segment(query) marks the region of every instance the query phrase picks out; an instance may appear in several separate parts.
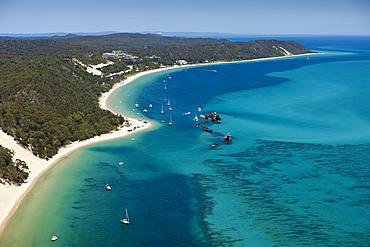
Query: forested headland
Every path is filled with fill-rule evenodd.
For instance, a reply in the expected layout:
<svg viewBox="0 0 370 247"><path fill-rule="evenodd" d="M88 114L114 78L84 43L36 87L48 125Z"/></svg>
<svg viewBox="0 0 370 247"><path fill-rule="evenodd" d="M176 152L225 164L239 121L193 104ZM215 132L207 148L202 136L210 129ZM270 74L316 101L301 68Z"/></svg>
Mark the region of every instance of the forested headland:
<svg viewBox="0 0 370 247"><path fill-rule="evenodd" d="M261 58L285 56L287 51L294 55L311 52L296 41L263 40L243 42L232 42L224 39L165 37L160 35L124 33L100 36L83 36L69 35L62 37L15 38L5 37L0 38L0 129L10 135L23 147L30 150L38 157L48 159L57 153L59 148L75 141L83 140L115 130L125 121L123 117L101 109L98 103L98 99L101 94L110 90L115 83L120 81L126 77L139 72L179 64L179 60L186 60L187 64L204 63L210 63L218 61L236 61ZM14 168L6 179L18 183L25 177L23 164L18 162L8 163L10 153L1 149L0 156L0 175L13 164ZM101 69L102 75L98 76L87 72L86 68L76 63L74 58L87 65L94 65L110 61L114 63ZM103 54L112 51L120 51L130 56L116 56L104 57ZM21 174L17 177L13 172Z"/></svg>

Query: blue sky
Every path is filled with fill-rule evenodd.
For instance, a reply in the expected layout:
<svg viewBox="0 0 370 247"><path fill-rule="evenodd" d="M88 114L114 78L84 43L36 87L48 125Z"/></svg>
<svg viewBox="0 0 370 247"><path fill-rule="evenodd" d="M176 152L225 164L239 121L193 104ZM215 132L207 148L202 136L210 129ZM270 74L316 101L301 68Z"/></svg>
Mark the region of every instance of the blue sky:
<svg viewBox="0 0 370 247"><path fill-rule="evenodd" d="M164 0L158 1L146 0L0 0L0 33L40 33L63 32L71 33L82 32L95 32L108 31L131 32L159 31L166 32L211 32L245 34L322 34L345 35L370 35L370 0L223 0L190 0L174 1Z"/></svg>

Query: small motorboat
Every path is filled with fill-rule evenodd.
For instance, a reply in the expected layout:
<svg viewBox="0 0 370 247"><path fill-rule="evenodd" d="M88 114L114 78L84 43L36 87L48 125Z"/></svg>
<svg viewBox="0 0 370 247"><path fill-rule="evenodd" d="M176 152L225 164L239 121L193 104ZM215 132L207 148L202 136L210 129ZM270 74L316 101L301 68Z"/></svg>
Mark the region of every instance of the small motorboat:
<svg viewBox="0 0 370 247"><path fill-rule="evenodd" d="M117 164L122 165L123 165L123 162L120 162Z"/></svg>
<svg viewBox="0 0 370 247"><path fill-rule="evenodd" d="M107 190L111 190L111 188L109 184L107 184L106 187Z"/></svg>
<svg viewBox="0 0 370 247"><path fill-rule="evenodd" d="M149 104L149 108L152 108L152 104Z"/></svg>
<svg viewBox="0 0 370 247"><path fill-rule="evenodd" d="M52 241L56 241L57 240L59 235L57 234L51 238Z"/></svg>

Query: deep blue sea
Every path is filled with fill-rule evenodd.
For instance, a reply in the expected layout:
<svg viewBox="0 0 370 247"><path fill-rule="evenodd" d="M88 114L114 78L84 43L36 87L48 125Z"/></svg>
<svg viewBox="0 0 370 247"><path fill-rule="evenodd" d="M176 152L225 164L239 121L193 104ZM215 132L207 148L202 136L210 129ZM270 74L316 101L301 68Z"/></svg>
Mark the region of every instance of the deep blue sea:
<svg viewBox="0 0 370 247"><path fill-rule="evenodd" d="M95 144L81 149L66 157L43 175L15 213L0 240L0 246L252 246L370 246L370 37L356 36L278 36L250 37L225 37L234 40L270 39L295 40L312 50L324 53L305 56L184 68L147 75L115 91L108 101L108 107L119 113L143 118L153 122L153 129L135 133L125 138ZM195 115L207 114L216 111L222 119L219 124L200 120L198 126L194 120ZM123 225L120 221L124 216L127 207L130 217L130 225ZM229 132L233 138L232 144L225 144L222 139ZM54 243L50 239L56 233L61 237ZM106 182L112 186L111 192L105 189ZM209 128L213 133L204 131L201 126ZM173 126L167 125L171 116ZM134 103L139 103L139 110L134 107ZM145 107L149 113L141 113ZM171 111L166 103L170 100ZM163 103L164 115L160 113Z"/></svg>

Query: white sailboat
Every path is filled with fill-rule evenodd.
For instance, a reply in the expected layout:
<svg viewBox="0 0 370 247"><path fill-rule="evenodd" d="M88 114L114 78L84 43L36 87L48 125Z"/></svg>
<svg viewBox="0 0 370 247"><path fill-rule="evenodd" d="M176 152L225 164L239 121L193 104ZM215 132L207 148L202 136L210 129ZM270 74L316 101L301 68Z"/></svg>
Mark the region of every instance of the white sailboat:
<svg viewBox="0 0 370 247"><path fill-rule="evenodd" d="M170 115L170 118L169 125L172 126L172 117Z"/></svg>
<svg viewBox="0 0 370 247"><path fill-rule="evenodd" d="M170 106L170 101L169 99L167 105Z"/></svg>
<svg viewBox="0 0 370 247"><path fill-rule="evenodd" d="M127 209L126 210L126 218L121 220L122 223L125 224L129 224L129 217Z"/></svg>
<svg viewBox="0 0 370 247"><path fill-rule="evenodd" d="M163 114L163 102L162 105L161 114Z"/></svg>

